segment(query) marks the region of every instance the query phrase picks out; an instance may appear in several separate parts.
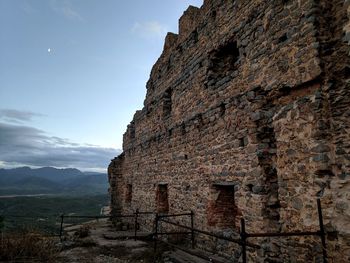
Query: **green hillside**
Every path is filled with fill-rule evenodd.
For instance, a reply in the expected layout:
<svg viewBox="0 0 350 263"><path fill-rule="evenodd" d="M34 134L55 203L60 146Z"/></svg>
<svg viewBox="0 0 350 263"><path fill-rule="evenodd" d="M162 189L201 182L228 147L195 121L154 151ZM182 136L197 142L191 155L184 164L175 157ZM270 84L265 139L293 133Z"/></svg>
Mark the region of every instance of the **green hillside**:
<svg viewBox="0 0 350 263"><path fill-rule="evenodd" d="M58 224L60 220L59 216L62 214L87 215L93 215L91 216L99 215L102 207L108 205L109 199L108 195L97 195L93 196L54 196L26 197L4 198L0 198L0 216L4 216L5 231L17 230L17 231L23 228L28 228L42 230L46 232L53 232L58 233Z"/></svg>

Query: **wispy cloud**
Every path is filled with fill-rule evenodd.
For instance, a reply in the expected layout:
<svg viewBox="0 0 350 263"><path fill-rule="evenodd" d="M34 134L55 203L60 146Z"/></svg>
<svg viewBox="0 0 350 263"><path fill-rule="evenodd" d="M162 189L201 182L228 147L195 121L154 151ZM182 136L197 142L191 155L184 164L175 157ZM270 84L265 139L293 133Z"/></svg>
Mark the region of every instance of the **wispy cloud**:
<svg viewBox="0 0 350 263"><path fill-rule="evenodd" d="M75 143L63 138L51 136L39 129L33 127L21 125L16 125L0 122L0 167L29 166L39 167L46 166L60 167L63 168L68 167L77 168L83 170L91 170L100 171L106 169L111 159L119 154L122 151L93 145L87 145Z"/></svg>
<svg viewBox="0 0 350 263"><path fill-rule="evenodd" d="M135 23L131 29L132 32L139 35L139 36L147 38L152 38L156 37L158 38L162 38L166 35L167 31L168 33L167 26L163 25L157 21L148 21L144 22L135 22Z"/></svg>
<svg viewBox="0 0 350 263"><path fill-rule="evenodd" d="M59 1L57 0L51 0L50 3L51 8L57 13L62 15L68 19L75 20L84 21L84 19L79 12L75 10L71 2L72 1L64 0Z"/></svg>
<svg viewBox="0 0 350 263"><path fill-rule="evenodd" d="M31 15L29 14L33 14L37 12L37 11L31 4L30 5L28 1L23 1L20 6L20 7L25 13Z"/></svg>
<svg viewBox="0 0 350 263"><path fill-rule="evenodd" d="M34 117L41 117L45 116L45 115L28 111L22 111L11 109L0 109L0 120L12 123L20 123L27 122L31 121Z"/></svg>

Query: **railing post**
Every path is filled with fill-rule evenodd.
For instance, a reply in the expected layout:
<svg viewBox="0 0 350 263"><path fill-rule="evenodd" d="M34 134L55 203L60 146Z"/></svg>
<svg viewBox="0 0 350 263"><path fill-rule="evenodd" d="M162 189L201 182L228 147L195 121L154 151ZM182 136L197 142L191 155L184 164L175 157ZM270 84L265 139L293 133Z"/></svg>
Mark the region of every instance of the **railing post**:
<svg viewBox="0 0 350 263"><path fill-rule="evenodd" d="M134 239L136 242L137 237L137 233L138 219L139 209L136 209L135 216L134 232Z"/></svg>
<svg viewBox="0 0 350 263"><path fill-rule="evenodd" d="M191 239L192 249L196 248L195 247L195 240L194 225L194 213L195 212L191 211Z"/></svg>
<svg viewBox="0 0 350 263"><path fill-rule="evenodd" d="M326 263L328 262L327 258L326 241L324 228L323 219L321 204L321 202L319 198L317 200L317 207L319 219L320 235L321 240L322 244L323 262Z"/></svg>
<svg viewBox="0 0 350 263"><path fill-rule="evenodd" d="M155 230L153 238L154 238L154 254L156 253L157 247L158 231L158 224L159 218L158 213L156 213L155 218Z"/></svg>
<svg viewBox="0 0 350 263"><path fill-rule="evenodd" d="M241 243L242 249L242 262L245 263L247 262L246 253L246 237L245 226L245 222L244 218L241 218L241 229L240 233L241 239L242 245Z"/></svg>
<svg viewBox="0 0 350 263"><path fill-rule="evenodd" d="M61 214L60 218L61 216L60 230L60 235L59 233L60 238L60 242L62 242L63 227L64 215L65 214Z"/></svg>

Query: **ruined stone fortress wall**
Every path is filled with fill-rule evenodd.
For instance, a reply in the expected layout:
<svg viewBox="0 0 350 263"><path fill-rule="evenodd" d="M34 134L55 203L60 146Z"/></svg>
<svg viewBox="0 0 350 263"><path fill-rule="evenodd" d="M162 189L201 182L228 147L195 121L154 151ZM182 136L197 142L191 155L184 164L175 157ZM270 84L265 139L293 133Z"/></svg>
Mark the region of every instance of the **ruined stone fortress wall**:
<svg viewBox="0 0 350 263"><path fill-rule="evenodd" d="M328 251L331 262L350 262L350 144L349 27L349 0L205 0L201 9L190 6L179 20L179 34L168 33L162 54L152 69L143 109L136 112L123 137L123 153L112 161L109 167L111 201L113 213L130 213L136 209L166 213L174 213L193 210L195 214L195 227L227 235L238 230L240 218L245 218L247 232L289 231L300 230L318 231L316 198L320 197L326 226ZM248 240L263 245L263 252L248 252L251 262L261 262L266 259L282 262L314 262L321 255L319 238L301 238L283 239L277 238ZM216 243L214 248L224 253L226 244Z"/></svg>

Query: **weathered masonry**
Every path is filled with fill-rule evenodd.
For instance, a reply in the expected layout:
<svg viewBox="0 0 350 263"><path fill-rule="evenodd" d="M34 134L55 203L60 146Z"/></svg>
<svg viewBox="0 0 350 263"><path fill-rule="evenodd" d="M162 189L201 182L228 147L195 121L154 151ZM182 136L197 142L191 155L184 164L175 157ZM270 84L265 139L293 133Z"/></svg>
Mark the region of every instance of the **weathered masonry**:
<svg viewBox="0 0 350 263"><path fill-rule="evenodd" d="M130 213L136 209L166 213L175 213L192 210L195 214L195 227L228 235L238 229L240 218L245 218L247 232L271 231L319 230L315 198L321 197L327 236L327 246L330 262L350 262L350 86L349 81L350 1L338 0L206 0L201 8L190 6L179 20L179 34L168 33L162 54L152 69L143 109L136 112L123 137L123 153L112 161L109 167L111 202L113 213ZM317 261L320 249L318 240L311 238L291 238L287 239L269 238L254 241L264 245L262 252L249 253L251 262L304 262ZM211 248L224 253L226 244L213 242Z"/></svg>

